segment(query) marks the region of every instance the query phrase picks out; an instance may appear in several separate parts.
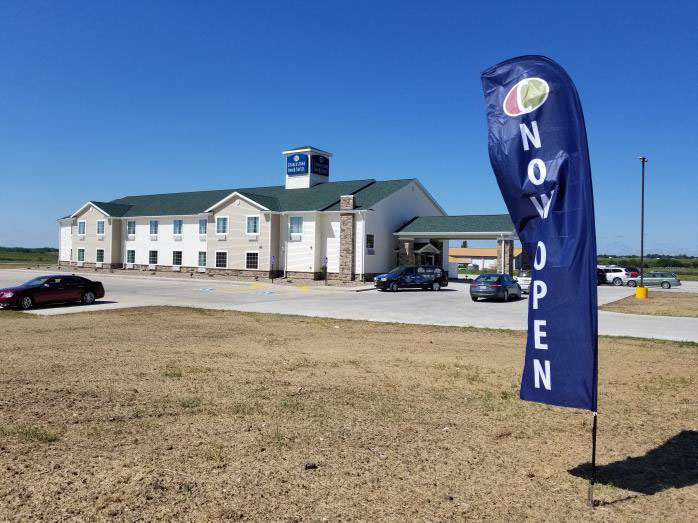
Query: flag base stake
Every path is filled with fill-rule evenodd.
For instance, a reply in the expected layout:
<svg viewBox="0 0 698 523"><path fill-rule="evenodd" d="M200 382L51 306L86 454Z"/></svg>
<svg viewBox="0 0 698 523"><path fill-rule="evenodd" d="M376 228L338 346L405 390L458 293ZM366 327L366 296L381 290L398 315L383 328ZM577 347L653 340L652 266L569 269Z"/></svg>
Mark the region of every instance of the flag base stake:
<svg viewBox="0 0 698 523"><path fill-rule="evenodd" d="M592 450L591 473L589 486L588 490L588 494L587 505L593 509L595 503L594 498L595 470L596 448L597 422L597 412L593 411L593 415L592 438Z"/></svg>

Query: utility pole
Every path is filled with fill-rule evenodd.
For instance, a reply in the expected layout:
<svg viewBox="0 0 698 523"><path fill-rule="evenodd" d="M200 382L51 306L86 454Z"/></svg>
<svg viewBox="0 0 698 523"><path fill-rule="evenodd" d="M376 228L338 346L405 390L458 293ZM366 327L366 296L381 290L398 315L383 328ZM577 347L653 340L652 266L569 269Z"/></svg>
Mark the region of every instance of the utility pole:
<svg viewBox="0 0 698 523"><path fill-rule="evenodd" d="M640 288L644 287L644 282L643 278L644 274L644 204L645 182L645 165L647 162L647 158L644 156L639 157L641 164L642 168L641 197L641 234L640 277Z"/></svg>

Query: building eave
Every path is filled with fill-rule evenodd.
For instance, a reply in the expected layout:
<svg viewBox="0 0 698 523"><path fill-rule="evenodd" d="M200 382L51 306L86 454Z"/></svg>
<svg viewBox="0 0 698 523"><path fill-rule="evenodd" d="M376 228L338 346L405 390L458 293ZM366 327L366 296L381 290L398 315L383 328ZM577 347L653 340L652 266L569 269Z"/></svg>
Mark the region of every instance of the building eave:
<svg viewBox="0 0 698 523"><path fill-rule="evenodd" d="M74 218L75 217L87 207L90 206L94 207L106 216L111 218L111 215L89 200L87 203L86 203L80 208L71 215L70 218Z"/></svg>
<svg viewBox="0 0 698 523"><path fill-rule="evenodd" d="M214 209L222 205L237 196L248 203L257 207L261 210L266 211L271 211L268 208L246 196L236 191L235 191L224 198L215 204L206 209L205 212L213 212Z"/></svg>

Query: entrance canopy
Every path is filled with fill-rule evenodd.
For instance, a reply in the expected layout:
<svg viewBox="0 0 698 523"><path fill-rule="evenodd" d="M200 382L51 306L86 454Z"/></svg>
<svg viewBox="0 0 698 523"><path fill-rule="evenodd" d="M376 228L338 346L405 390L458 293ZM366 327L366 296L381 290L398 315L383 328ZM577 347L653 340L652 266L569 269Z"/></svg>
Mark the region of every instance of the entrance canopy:
<svg viewBox="0 0 698 523"><path fill-rule="evenodd" d="M450 240L466 239L481 240L511 240L518 239L514 226L508 214L498 214L494 215L471 215L449 216L417 216L393 234L400 239L427 239Z"/></svg>
<svg viewBox="0 0 698 523"><path fill-rule="evenodd" d="M439 255L433 254L426 255L426 250L435 250L442 253L448 253L448 240L497 240L497 267L500 272L512 274L514 267L513 261L514 240L518 239L514 226L508 214L490 215L430 216L417 216L407 223L394 234L397 238L399 247L398 264L404 264L425 263L424 256L433 256L437 264L447 261L443 258L438 262Z"/></svg>

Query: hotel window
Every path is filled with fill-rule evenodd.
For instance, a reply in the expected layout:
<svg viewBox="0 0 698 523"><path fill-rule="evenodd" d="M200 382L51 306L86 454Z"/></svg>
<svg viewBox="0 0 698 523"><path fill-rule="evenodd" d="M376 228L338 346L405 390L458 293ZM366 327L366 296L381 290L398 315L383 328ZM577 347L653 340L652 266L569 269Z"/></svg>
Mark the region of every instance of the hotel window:
<svg viewBox="0 0 698 523"><path fill-rule="evenodd" d="M259 256L258 252L247 252L246 255L246 269L254 269L254 270L258 269L258 256Z"/></svg>
<svg viewBox="0 0 698 523"><path fill-rule="evenodd" d="M216 220L216 233L219 234L227 234L228 232L228 218L226 217L217 217Z"/></svg>
<svg viewBox="0 0 698 523"><path fill-rule="evenodd" d="M149 251L149 264L152 265L157 265L158 261L158 251L154 250L150 250L152 251Z"/></svg>
<svg viewBox="0 0 698 523"><path fill-rule="evenodd" d="M173 233L176 235L181 235L182 233L183 220L174 220L173 225Z"/></svg>
<svg viewBox="0 0 698 523"><path fill-rule="evenodd" d="M133 264L135 263L135 250L127 250L127 258L126 263Z"/></svg>
<svg viewBox="0 0 698 523"><path fill-rule="evenodd" d="M199 235L203 235L207 234L207 224L208 220L206 219L200 219L199 222Z"/></svg>
<svg viewBox="0 0 698 523"><path fill-rule="evenodd" d="M77 261L82 262L84 262L84 254L85 250L83 249L78 249L77 257Z"/></svg>
<svg viewBox="0 0 698 523"><path fill-rule="evenodd" d="M134 221L128 221L127 224L127 234L130 235L135 235L136 231L136 222Z"/></svg>
<svg viewBox="0 0 698 523"><path fill-rule="evenodd" d="M303 234L303 216L293 216L289 218L289 233L293 235L298 234Z"/></svg>
<svg viewBox="0 0 698 523"><path fill-rule="evenodd" d="M175 266L181 266L182 264L182 251L173 251L173 255L172 264Z"/></svg>
<svg viewBox="0 0 698 523"><path fill-rule="evenodd" d="M369 249L374 249L374 235L372 234L367 234L366 237L366 248Z"/></svg>
<svg viewBox="0 0 698 523"><path fill-rule="evenodd" d="M84 221L79 221L78 224L78 234L81 235L85 235L86 231L86 222Z"/></svg>
<svg viewBox="0 0 698 523"><path fill-rule="evenodd" d="M100 235L104 235L105 225L105 224L104 220L99 220L96 222L97 234Z"/></svg>
<svg viewBox="0 0 698 523"><path fill-rule="evenodd" d="M99 263L103 263L104 261L104 249L97 249L96 252L96 262Z"/></svg>
<svg viewBox="0 0 698 523"><path fill-rule="evenodd" d="M157 220L150 220L149 223L149 230L151 235L157 235L158 233L158 226L159 224Z"/></svg>
<svg viewBox="0 0 698 523"><path fill-rule="evenodd" d="M206 263L207 255L206 251L199 251L198 254L198 266L201 267L206 267Z"/></svg>
<svg viewBox="0 0 698 523"><path fill-rule="evenodd" d="M259 234L259 216L247 216L247 220L246 233L249 235L255 235Z"/></svg>
<svg viewBox="0 0 698 523"><path fill-rule="evenodd" d="M215 256L216 268L227 268L227 251L219 251L215 253Z"/></svg>

